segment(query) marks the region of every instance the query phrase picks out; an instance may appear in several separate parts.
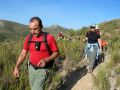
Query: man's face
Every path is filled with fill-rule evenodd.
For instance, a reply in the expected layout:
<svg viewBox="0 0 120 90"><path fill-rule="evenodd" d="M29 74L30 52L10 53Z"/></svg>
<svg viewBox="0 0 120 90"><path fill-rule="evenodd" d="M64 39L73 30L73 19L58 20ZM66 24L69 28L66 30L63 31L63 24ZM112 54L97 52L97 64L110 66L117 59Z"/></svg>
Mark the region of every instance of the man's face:
<svg viewBox="0 0 120 90"><path fill-rule="evenodd" d="M33 20L35 21L29 23L30 32L35 36L37 37L41 31L41 27L40 29L39 24L37 20Z"/></svg>

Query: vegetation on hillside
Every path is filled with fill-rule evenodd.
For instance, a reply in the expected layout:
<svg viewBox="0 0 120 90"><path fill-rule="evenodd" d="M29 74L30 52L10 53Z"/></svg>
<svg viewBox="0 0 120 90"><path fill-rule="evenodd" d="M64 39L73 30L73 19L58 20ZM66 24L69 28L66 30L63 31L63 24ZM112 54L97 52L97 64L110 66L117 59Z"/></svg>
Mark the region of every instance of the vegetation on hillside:
<svg viewBox="0 0 120 90"><path fill-rule="evenodd" d="M99 70L95 79L95 84L98 88L100 90L110 90L111 88L114 89L119 89L120 87L120 20L113 20L109 22L101 23L100 25L102 29L102 38L106 39L109 43L108 50L107 54L111 56L110 57L108 61L108 63L106 63L103 67L102 65L100 70Z"/></svg>
<svg viewBox="0 0 120 90"><path fill-rule="evenodd" d="M25 61L25 62L22 63L20 69L21 75L20 73L20 78L16 79L14 78L12 74L15 63L22 49L23 43L23 37L28 34L28 30L24 32L24 24L23 26L15 26L19 24L15 23L13 25L8 21L9 24L0 24L0 41L5 41L0 43L0 74L0 90L30 90L28 82L28 74L27 67L28 55L27 57ZM112 21L101 23L99 24L102 35L102 39L104 39L108 41L109 45L108 52L111 56L110 62L99 71L95 79L95 83L98 87L99 90L109 90L111 85L109 78L114 75L111 72L115 72L114 73L115 76L114 77L116 81L115 88L120 87L120 44L119 39L120 41L120 20L112 20ZM62 58L62 64L63 64L64 60L69 60L70 63L67 64L65 68L67 70L68 74L71 72L72 72L72 67L76 67L77 63L81 61L83 57L84 53L83 54L85 42L84 44L83 39L84 38L87 31L88 31L88 27L83 27L83 28L77 31L71 30L65 31L65 35L68 36L75 37L79 35L81 39L77 40L78 39L72 40L57 40L58 46L59 46L60 54ZM50 83L47 83L48 86L51 87L51 90L56 90L56 89L62 82L62 77L59 73L61 72L59 70L55 72L51 80L51 86ZM60 68L61 70L64 69L62 65ZM15 41L11 41L15 39L12 38L16 38L16 40ZM13 26L13 28L8 27L10 26ZM56 36L56 32L54 35ZM54 32L57 30L55 29L56 30L52 32ZM60 32L60 30L57 31ZM23 36L22 37L22 38L19 37ZM48 88L45 89L48 90ZM9 31L4 31L7 30ZM27 29L26 27L25 25L25 27ZM9 39L9 43L8 41Z"/></svg>

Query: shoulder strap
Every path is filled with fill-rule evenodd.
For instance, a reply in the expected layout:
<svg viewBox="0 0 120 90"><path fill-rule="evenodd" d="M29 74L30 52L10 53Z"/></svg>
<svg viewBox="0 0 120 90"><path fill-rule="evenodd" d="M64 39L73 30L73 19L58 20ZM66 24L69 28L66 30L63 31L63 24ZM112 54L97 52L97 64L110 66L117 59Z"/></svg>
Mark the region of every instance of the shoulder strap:
<svg viewBox="0 0 120 90"><path fill-rule="evenodd" d="M53 54L52 53L52 52L48 44L47 37L48 33L44 32L43 33L43 42L45 43L47 50L48 48L49 55Z"/></svg>
<svg viewBox="0 0 120 90"><path fill-rule="evenodd" d="M47 48L50 55L52 54L52 52L49 46L47 41L47 37L48 33L44 32L43 33L43 41L41 42L44 42L46 46L46 48ZM33 42L34 43L36 41L32 41L32 39L33 35L31 33L29 36L28 42L28 46L30 46L30 43Z"/></svg>
<svg viewBox="0 0 120 90"><path fill-rule="evenodd" d="M33 35L31 34L30 33L28 41L28 44L29 46L32 39Z"/></svg>
<svg viewBox="0 0 120 90"><path fill-rule="evenodd" d="M30 44L33 36L34 35L30 34L28 40L28 47L30 47Z"/></svg>

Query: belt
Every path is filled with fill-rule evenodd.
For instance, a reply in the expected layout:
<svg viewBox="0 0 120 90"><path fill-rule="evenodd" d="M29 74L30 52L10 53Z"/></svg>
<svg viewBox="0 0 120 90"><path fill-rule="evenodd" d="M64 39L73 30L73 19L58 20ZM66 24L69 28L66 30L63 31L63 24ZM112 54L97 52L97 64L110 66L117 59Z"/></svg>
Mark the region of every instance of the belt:
<svg viewBox="0 0 120 90"><path fill-rule="evenodd" d="M30 62L28 63L30 67L30 64L35 70L40 69L44 69L44 67L39 67L35 65L34 65Z"/></svg>

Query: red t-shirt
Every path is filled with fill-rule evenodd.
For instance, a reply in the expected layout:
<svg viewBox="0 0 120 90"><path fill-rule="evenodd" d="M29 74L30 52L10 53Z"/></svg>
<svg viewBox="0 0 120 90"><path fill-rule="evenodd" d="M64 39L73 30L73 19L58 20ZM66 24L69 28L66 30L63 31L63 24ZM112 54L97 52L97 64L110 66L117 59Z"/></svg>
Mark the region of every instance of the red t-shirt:
<svg viewBox="0 0 120 90"><path fill-rule="evenodd" d="M29 50L30 54L29 59L32 64L37 65L37 64L40 60L49 56L49 53L47 48L46 47L45 43L43 42L42 44L41 42L40 49L38 52L35 48L35 43L30 43L28 46L28 40L30 35L28 35L25 40L24 43L23 49L25 50ZM50 34L47 35L47 40L48 44L51 49L51 51L56 52L58 52L58 47L54 37ZM33 36L31 41L43 41L43 37L45 36L41 35L38 37Z"/></svg>

